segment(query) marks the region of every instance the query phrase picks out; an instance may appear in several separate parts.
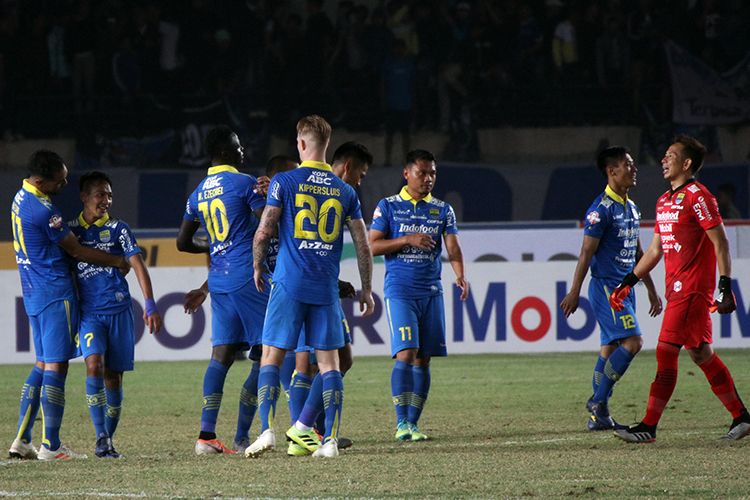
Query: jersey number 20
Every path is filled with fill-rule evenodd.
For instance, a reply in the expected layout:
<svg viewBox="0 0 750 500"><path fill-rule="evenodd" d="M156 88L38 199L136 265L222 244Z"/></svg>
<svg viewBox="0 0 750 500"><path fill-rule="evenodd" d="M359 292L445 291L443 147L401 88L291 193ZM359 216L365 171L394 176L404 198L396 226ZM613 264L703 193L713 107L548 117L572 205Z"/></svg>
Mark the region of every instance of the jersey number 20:
<svg viewBox="0 0 750 500"><path fill-rule="evenodd" d="M341 220L343 209L341 202L335 198L327 198L318 208L318 201L313 196L302 194L296 194L295 199L295 207L301 209L296 213L294 223L294 235L295 239L317 240L319 239L327 243L331 243L337 239L341 230ZM328 229L331 217L333 217L330 232ZM309 222L308 229L305 228L305 221Z"/></svg>

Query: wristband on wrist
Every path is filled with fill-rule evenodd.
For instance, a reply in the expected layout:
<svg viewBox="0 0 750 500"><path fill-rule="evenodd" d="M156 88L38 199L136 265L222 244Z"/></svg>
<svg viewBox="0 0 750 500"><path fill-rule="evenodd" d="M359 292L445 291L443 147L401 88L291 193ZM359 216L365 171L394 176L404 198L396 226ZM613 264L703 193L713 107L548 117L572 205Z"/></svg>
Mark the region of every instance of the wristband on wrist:
<svg viewBox="0 0 750 500"><path fill-rule="evenodd" d="M640 280L633 272L629 273L623 278L622 283L624 285L631 287L635 286L639 281Z"/></svg>
<svg viewBox="0 0 750 500"><path fill-rule="evenodd" d="M144 306L145 304L145 311L147 316L151 316L158 312L156 306L155 300L152 298L147 298L149 299L145 299Z"/></svg>
<svg viewBox="0 0 750 500"><path fill-rule="evenodd" d="M728 276L721 275L719 279L718 284L718 290L721 292L729 292L731 289L731 278Z"/></svg>

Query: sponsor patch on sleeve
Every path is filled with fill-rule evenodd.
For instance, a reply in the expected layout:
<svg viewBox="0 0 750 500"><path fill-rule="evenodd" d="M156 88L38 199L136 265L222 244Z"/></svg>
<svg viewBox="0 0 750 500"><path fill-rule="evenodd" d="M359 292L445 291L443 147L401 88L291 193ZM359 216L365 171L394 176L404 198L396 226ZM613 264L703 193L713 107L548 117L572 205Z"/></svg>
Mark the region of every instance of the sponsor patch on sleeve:
<svg viewBox="0 0 750 500"><path fill-rule="evenodd" d="M49 227L55 229L59 229L63 226L63 221L61 216L57 214L54 214L49 220Z"/></svg>
<svg viewBox="0 0 750 500"><path fill-rule="evenodd" d="M588 213L586 217L587 222L591 225L594 225L600 222L600 215L597 211L593 211L589 213Z"/></svg>
<svg viewBox="0 0 750 500"><path fill-rule="evenodd" d="M381 217L382 215L382 213L379 207L376 207L373 214L373 220Z"/></svg>

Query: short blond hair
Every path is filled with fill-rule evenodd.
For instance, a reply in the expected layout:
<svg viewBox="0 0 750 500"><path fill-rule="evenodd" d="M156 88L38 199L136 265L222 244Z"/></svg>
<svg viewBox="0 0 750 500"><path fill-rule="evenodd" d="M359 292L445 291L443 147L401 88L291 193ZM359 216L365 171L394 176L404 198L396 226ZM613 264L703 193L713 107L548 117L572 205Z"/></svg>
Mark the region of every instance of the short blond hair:
<svg viewBox="0 0 750 500"><path fill-rule="evenodd" d="M330 124L325 119L318 115L310 115L304 117L299 120L296 127L298 136L306 136L308 140L322 146L327 145L330 140L332 129Z"/></svg>

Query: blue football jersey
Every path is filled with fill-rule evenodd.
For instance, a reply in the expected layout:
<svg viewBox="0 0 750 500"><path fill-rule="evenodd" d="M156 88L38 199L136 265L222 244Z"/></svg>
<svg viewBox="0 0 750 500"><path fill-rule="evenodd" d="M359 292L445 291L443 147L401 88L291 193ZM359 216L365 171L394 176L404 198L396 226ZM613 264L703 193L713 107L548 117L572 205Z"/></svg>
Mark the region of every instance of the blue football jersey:
<svg viewBox="0 0 750 500"><path fill-rule="evenodd" d="M19 271L26 310L29 315L35 315L42 311L48 304L56 300L75 298L75 290L70 267L72 263L67 254L58 244L70 231L65 223L59 210L51 203L50 198L24 179L22 188L17 192L12 203L11 213L15 255Z"/></svg>
<svg viewBox="0 0 750 500"><path fill-rule="evenodd" d="M396 253L385 255L386 272L385 277L385 296L395 298L414 298L442 294L441 271L442 236L446 234L458 234L454 210L449 204L434 197L430 194L419 201L413 200L404 185L399 194L381 200L374 212L371 228L383 232L386 239L393 239L410 234L421 233L430 235L436 244L432 251L406 246Z"/></svg>
<svg viewBox="0 0 750 500"><path fill-rule="evenodd" d="M114 314L125 310L131 306L131 302L128 283L122 273L116 268L82 262L78 262L76 268L76 275L79 293L79 301L82 312L95 312L99 314ZM89 225L83 218L81 213L78 218L68 222L68 226L83 246L101 250L113 255L124 256L126 259L141 252L130 228L125 222L115 218L110 218L109 213Z"/></svg>
<svg viewBox="0 0 750 500"><path fill-rule="evenodd" d="M210 267L208 275L209 290L213 292L227 293L238 289L253 278L252 242L259 222L253 211L265 207L265 199L253 191L257 181L255 177L240 173L236 168L226 165L209 167L207 175L189 197L183 220L197 221L201 223L208 233L210 241Z"/></svg>
<svg viewBox="0 0 750 500"><path fill-rule="evenodd" d="M596 198L588 210L585 221L584 234L599 239L599 245L590 265L592 276L599 278L621 281L624 276L633 270L635 264L641 214L634 202L628 199L623 199L607 186L604 192Z"/></svg>
<svg viewBox="0 0 750 500"><path fill-rule="evenodd" d="M343 247L343 226L346 221L362 218L360 203L354 189L333 174L329 165L321 162L305 161L297 169L277 174L269 185L268 205L282 208L282 215L279 224L279 251L273 276L274 283L282 283L291 296L303 303L314 304L330 304L338 300L338 280L340 259Z"/></svg>

